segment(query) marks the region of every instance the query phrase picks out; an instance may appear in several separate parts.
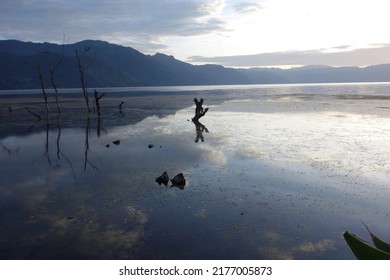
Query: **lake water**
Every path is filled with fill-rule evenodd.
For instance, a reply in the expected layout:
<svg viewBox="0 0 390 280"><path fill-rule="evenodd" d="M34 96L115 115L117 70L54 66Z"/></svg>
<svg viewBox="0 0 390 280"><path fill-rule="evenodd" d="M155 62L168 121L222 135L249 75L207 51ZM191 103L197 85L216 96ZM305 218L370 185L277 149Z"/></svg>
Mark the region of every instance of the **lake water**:
<svg viewBox="0 0 390 280"><path fill-rule="evenodd" d="M101 100L102 114L88 113L79 90L67 90L61 98L62 114L57 115L54 99L50 99L51 112L47 120L41 96L33 92L1 92L0 149L0 259L355 259L342 237L345 229L369 240L363 221L380 237L389 241L390 187L390 84L380 84L346 84L152 88L140 89L103 89L107 93ZM186 180L185 188L160 185L154 180L166 170L170 178L182 172ZM194 97L204 98L204 107L210 108L197 127L191 120L194 115ZM25 110L26 106L43 117L41 121ZM125 101L121 113L118 105Z"/></svg>

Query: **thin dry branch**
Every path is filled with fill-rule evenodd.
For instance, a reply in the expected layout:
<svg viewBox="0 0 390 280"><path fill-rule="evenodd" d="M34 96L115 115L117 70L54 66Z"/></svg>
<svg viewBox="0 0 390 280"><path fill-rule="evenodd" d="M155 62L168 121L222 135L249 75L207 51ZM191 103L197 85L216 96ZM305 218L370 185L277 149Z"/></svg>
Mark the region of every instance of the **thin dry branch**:
<svg viewBox="0 0 390 280"><path fill-rule="evenodd" d="M83 67L82 64L81 59L86 53L89 49L90 48L86 48L82 56L80 56L77 49L75 51L78 65L79 75L82 87L83 93L84 98L87 106L88 112L91 112L91 109L89 103L89 98L86 84L84 78L84 74L85 70L87 70L89 66L87 67Z"/></svg>
<svg viewBox="0 0 390 280"><path fill-rule="evenodd" d="M57 86L55 80L55 72L58 68L62 62L64 58L65 48L65 42L64 40L62 47L62 51L61 56L57 63L53 65L53 64L50 63L49 69L50 71L50 75L51 83L55 92L55 98L58 112L61 113L61 109L59 99L59 94Z"/></svg>
<svg viewBox="0 0 390 280"><path fill-rule="evenodd" d="M37 118L39 121L42 120L41 116L37 114L32 111L27 107L26 106L26 110Z"/></svg>

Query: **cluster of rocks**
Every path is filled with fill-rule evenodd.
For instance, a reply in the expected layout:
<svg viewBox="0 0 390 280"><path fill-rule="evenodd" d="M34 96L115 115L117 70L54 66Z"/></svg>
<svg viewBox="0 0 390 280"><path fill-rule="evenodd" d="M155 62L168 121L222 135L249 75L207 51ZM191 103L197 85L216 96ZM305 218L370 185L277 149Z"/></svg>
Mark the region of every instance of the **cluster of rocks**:
<svg viewBox="0 0 390 280"><path fill-rule="evenodd" d="M116 140L112 142L114 145L120 145L120 140ZM104 147L110 147L110 144L108 144Z"/></svg>
<svg viewBox="0 0 390 280"><path fill-rule="evenodd" d="M167 186L170 180L172 184L171 187L177 187L181 189L184 189L186 182L185 178L183 174L184 173L180 173L175 176L171 179L169 179L169 177L166 171L161 175L154 180L160 185L163 184L166 186Z"/></svg>
<svg viewBox="0 0 390 280"><path fill-rule="evenodd" d="M112 142L114 145L120 145L120 140L116 140ZM150 149L154 148L154 144L148 144L148 148ZM105 147L110 147L110 144L106 144ZM158 146L161 148L162 148L162 146Z"/></svg>

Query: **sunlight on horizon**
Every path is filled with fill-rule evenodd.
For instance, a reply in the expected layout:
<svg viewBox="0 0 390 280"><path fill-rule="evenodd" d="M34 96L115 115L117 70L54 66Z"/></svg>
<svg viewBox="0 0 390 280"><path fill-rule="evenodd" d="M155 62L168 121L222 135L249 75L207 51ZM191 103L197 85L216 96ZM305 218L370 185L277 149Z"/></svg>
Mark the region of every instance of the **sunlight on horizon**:
<svg viewBox="0 0 390 280"><path fill-rule="evenodd" d="M301 0L295 1L274 0L270 1L258 1L260 8L243 13L239 13L231 7L235 2L225 5L218 17L227 21L226 31L198 36L193 38L174 37L165 39L172 53L177 57L184 60L194 55L194 49L198 55L207 57L244 55L288 51L320 50L326 52L338 52L371 47L375 44L385 44L389 41L387 28L389 21L387 14L387 2L380 0L368 1L317 1ZM346 48L338 48L342 46Z"/></svg>
<svg viewBox="0 0 390 280"><path fill-rule="evenodd" d="M316 57L324 58L323 53L345 53L370 48L369 52L355 54L348 58L338 56L331 66L357 66L390 63L390 34L387 29L390 24L388 13L389 2L385 0L318 0L314 1L308 0L259 0L255 1L235 0L138 1L126 1L118 0L93 2L89 0L74 2L70 6L63 1L57 1L55 6L50 0L40 0L39 8L32 2L28 5L21 1L2 0L0 4L0 9L4 11L0 21L0 39L14 39L23 41L60 43L65 35L71 44L88 39L105 41L133 48L145 54L152 55L158 52L173 56L180 60L196 64L201 62L220 64L224 66L240 67L280 65L297 65L322 64L311 58L304 60L298 52L309 51L316 52ZM272 61L257 65L242 56L263 54ZM287 53L294 61L287 61L284 56L282 62L273 55L277 53ZM212 58L234 56L236 61L216 61ZM264 56L257 59L256 63L262 63ZM207 60L195 58L211 58ZM326 62L330 61L327 55Z"/></svg>

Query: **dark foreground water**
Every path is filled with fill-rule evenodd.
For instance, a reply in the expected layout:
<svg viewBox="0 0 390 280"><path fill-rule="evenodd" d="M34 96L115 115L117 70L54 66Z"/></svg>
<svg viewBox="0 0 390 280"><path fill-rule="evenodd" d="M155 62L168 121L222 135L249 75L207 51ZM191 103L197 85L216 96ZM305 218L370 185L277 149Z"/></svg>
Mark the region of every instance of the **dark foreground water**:
<svg viewBox="0 0 390 280"><path fill-rule="evenodd" d="M369 240L362 220L379 236L390 241L390 84L352 84L347 85L315 85L148 89L143 91L106 89L107 93L101 100L102 114L87 113L83 99L69 93L61 98L62 116L55 113L55 103L49 104L52 111L47 121L39 95L0 95L0 259L355 259L341 236L347 230ZM187 180L185 188L158 185L154 180L165 171L172 177L182 172ZM197 126L190 121L194 114L193 97L203 97L210 110ZM26 106L44 118L40 121L25 110ZM125 101L121 114L118 108L120 101Z"/></svg>

